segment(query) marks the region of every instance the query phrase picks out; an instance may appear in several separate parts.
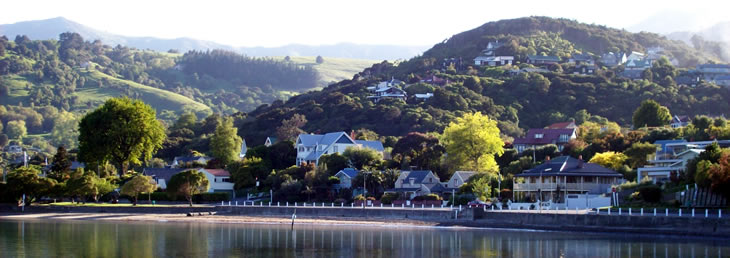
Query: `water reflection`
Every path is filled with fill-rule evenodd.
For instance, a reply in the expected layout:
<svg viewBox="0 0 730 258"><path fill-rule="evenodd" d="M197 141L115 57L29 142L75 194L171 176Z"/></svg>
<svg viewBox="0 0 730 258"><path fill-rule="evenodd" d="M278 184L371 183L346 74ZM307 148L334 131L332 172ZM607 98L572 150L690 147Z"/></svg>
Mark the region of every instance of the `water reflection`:
<svg viewBox="0 0 730 258"><path fill-rule="evenodd" d="M348 225L330 226L296 225L293 231L288 225L183 223L146 223L79 221L53 221L31 220L27 221L0 221L0 257L43 257L47 256L66 257L153 257L256 256L295 257L307 256L340 257L364 256L371 257L604 257L720 257L730 254L730 249L724 240L684 240L677 238L662 238L574 233L432 228L360 227Z"/></svg>

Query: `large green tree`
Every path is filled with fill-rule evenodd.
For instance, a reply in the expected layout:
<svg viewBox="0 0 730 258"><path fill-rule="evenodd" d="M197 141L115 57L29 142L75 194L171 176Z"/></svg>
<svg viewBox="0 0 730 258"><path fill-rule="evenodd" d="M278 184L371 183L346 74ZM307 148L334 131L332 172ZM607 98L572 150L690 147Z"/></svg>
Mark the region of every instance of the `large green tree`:
<svg viewBox="0 0 730 258"><path fill-rule="evenodd" d="M668 107L662 106L657 102L653 100L644 100L641 104L635 111L632 118L633 124L635 128L646 127L653 127L662 126L666 125L670 123L672 118Z"/></svg>
<svg viewBox="0 0 730 258"><path fill-rule="evenodd" d="M144 193L148 193L148 197L157 187L157 185L153 183L152 177L148 176L142 175L138 175L133 178L124 184L121 189L121 194L129 196L133 198L133 205L136 206L139 194Z"/></svg>
<svg viewBox="0 0 730 258"><path fill-rule="evenodd" d="M79 158L83 161L89 163L101 163L105 161L113 161L120 169L121 173L125 173L129 164L141 164L141 160L149 160L156 151L161 148L165 135L165 131L161 123L156 119L155 110L140 100L134 100L126 98L113 98L106 101L104 105L89 113L82 118L79 128Z"/></svg>
<svg viewBox="0 0 730 258"><path fill-rule="evenodd" d="M189 170L176 174L172 177L167 185L167 189L168 193L174 196L184 196L188 201L190 206L193 205L192 201L194 195L208 191L209 187L209 181L203 173L197 170Z"/></svg>
<svg viewBox="0 0 730 258"><path fill-rule="evenodd" d="M226 118L216 127L215 132L210 141L210 148L213 156L221 161L225 165L229 164L234 161L239 159L239 155L242 143L242 139L237 133L238 129L233 126L233 120L230 118Z"/></svg>
<svg viewBox="0 0 730 258"><path fill-rule="evenodd" d="M72 163L68 156L65 146L60 146L57 151L53 158L51 165L51 170L48 176L60 182L66 181L70 176L70 172Z"/></svg>
<svg viewBox="0 0 730 258"><path fill-rule="evenodd" d="M481 172L491 172L495 173L499 170L495 159L495 155L502 155L504 151L503 147L504 143L500 137L500 132L495 121L486 116L478 112L476 113L467 113L462 116L457 118L446 127L441 138L447 154L447 160L452 170L467 170Z"/></svg>
<svg viewBox="0 0 730 258"><path fill-rule="evenodd" d="M51 142L57 146L61 145L65 146L69 149L74 149L77 145L79 133L78 128L79 124L79 120L73 113L67 112L63 112L58 115L55 121L54 125L51 132Z"/></svg>
<svg viewBox="0 0 730 258"><path fill-rule="evenodd" d="M357 169L361 169L365 166L373 166L378 165L377 163L382 160L382 155L373 149L361 147L347 147L343 153L343 156L347 158L353 166Z"/></svg>
<svg viewBox="0 0 730 258"><path fill-rule="evenodd" d="M25 121L21 120L14 120L8 122L6 127L5 129L6 133L10 139L21 139L26 136L27 132L26 124Z"/></svg>
<svg viewBox="0 0 730 258"><path fill-rule="evenodd" d="M21 203L22 197L24 194L26 196L25 205L29 205L40 198L49 194L56 183L55 180L45 177L40 176L40 172L37 168L31 167L20 167L7 174L7 184L6 194L10 195L11 197Z"/></svg>

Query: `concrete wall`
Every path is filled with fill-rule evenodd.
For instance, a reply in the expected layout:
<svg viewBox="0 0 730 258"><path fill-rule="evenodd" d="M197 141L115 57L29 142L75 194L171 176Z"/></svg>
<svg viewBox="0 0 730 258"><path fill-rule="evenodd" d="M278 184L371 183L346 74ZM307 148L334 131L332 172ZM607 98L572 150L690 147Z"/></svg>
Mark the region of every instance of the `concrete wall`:
<svg viewBox="0 0 730 258"><path fill-rule="evenodd" d="M518 228L569 231L614 232L647 234L660 235L665 234L721 237L730 238L730 219L691 217L637 216L563 214L516 213L510 212L487 212L477 209L474 214L475 221L472 225L482 227Z"/></svg>
<svg viewBox="0 0 730 258"><path fill-rule="evenodd" d="M419 209L402 209L396 208L392 209L384 208L365 208L335 207L331 208L327 207L319 207L315 208L311 207L277 207L233 206L219 206L215 209L222 214L224 213L232 215L257 216L280 216L289 217L293 214L295 210L298 217L332 217L355 218L401 219L409 219L433 221L446 220L450 220L454 218L454 212L445 209L441 210ZM459 218L463 217L467 219L467 215L460 215ZM470 220L472 216L468 216Z"/></svg>

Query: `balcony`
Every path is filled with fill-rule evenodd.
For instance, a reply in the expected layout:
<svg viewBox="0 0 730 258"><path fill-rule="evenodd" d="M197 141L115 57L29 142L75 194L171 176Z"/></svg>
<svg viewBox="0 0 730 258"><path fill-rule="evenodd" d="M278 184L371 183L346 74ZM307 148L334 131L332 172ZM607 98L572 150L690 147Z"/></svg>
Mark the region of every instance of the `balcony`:
<svg viewBox="0 0 730 258"><path fill-rule="evenodd" d="M514 183L514 191L536 191L540 190L544 192L561 190L559 191L578 191L598 194L610 192L612 184L588 183L522 183Z"/></svg>

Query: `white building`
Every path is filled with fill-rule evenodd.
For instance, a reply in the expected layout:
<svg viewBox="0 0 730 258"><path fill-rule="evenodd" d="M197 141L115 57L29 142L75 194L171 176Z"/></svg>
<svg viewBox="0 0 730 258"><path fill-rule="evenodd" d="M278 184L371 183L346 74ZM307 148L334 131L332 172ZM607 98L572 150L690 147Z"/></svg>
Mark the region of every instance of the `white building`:
<svg viewBox="0 0 730 258"><path fill-rule="evenodd" d="M384 147L380 141L371 141L353 140L350 136L343 132L335 132L322 135L316 134L300 134L297 138L295 145L297 152L297 165L301 165L303 162L318 164L319 159L322 155L338 153L341 154L348 148L352 147L357 148L361 148L361 147L374 149L382 155L384 151Z"/></svg>

